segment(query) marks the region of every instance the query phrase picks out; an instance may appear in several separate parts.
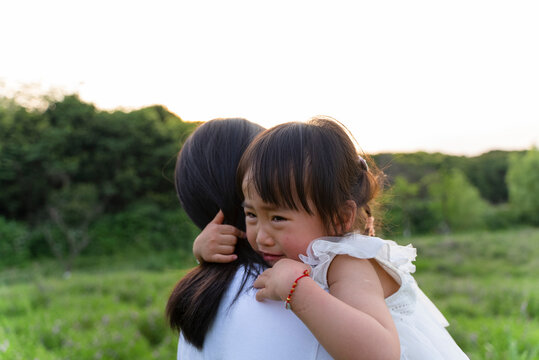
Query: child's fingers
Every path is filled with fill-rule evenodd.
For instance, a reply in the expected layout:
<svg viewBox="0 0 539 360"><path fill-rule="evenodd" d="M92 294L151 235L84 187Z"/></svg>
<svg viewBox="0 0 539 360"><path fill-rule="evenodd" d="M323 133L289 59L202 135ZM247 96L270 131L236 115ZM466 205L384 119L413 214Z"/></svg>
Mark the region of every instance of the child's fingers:
<svg viewBox="0 0 539 360"><path fill-rule="evenodd" d="M214 252L217 254L228 255L233 254L236 246L232 245L221 244L216 247Z"/></svg>
<svg viewBox="0 0 539 360"><path fill-rule="evenodd" d="M218 224L222 224L224 220L224 214L221 209L219 211L211 222L212 223Z"/></svg>
<svg viewBox="0 0 539 360"><path fill-rule="evenodd" d="M222 225L223 224L224 218L224 214L221 209L219 211L211 222L211 223L221 225L222 224L221 232L233 235L237 237L244 238L246 237L246 234L242 231L231 225Z"/></svg>
<svg viewBox="0 0 539 360"><path fill-rule="evenodd" d="M216 242L217 244L222 245L231 246L232 248L236 245L237 241L237 237L235 235L221 234L221 236L219 236Z"/></svg>
<svg viewBox="0 0 539 360"><path fill-rule="evenodd" d="M221 234L232 235L236 238L245 238L246 236L246 234L242 231L231 225L221 225L220 230Z"/></svg>
<svg viewBox="0 0 539 360"><path fill-rule="evenodd" d="M255 288L260 289L264 287L265 287L265 278L264 274L262 274L257 277L258 278L254 281L253 286Z"/></svg>
<svg viewBox="0 0 539 360"><path fill-rule="evenodd" d="M247 238L246 233L238 229L235 230L237 230L235 234L235 235L237 238L241 238L245 239Z"/></svg>
<svg viewBox="0 0 539 360"><path fill-rule="evenodd" d="M268 297L266 293L268 292L266 285L267 277L266 270L265 272L259 275L253 284L253 287L259 289L256 294L256 300L258 301L262 301Z"/></svg>
<svg viewBox="0 0 539 360"><path fill-rule="evenodd" d="M216 254L212 256L211 262L218 263L229 263L236 260L237 259L237 255L236 254L226 255L220 254Z"/></svg>
<svg viewBox="0 0 539 360"><path fill-rule="evenodd" d="M256 300L258 301L262 301L269 297L267 295L266 297L266 292L267 292L265 288L258 290L256 294Z"/></svg>

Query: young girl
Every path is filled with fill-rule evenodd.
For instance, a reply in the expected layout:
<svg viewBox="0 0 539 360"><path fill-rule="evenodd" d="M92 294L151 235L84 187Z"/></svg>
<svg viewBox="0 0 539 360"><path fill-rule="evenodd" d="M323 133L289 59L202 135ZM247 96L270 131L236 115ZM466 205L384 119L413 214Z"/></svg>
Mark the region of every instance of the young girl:
<svg viewBox="0 0 539 360"><path fill-rule="evenodd" d="M355 147L343 127L331 119L317 118L307 123L288 123L277 126L262 133L248 147L240 162L237 175L243 194L247 238L250 244L272 267L260 275L253 285L259 289L256 300L282 300L310 330L329 354L338 359L468 359L446 330L446 320L418 287L411 274L415 269L411 262L415 259L415 248L403 247L393 242L362 235L356 232L363 225L370 222L370 202L375 197L378 187L376 178L356 151Z"/></svg>

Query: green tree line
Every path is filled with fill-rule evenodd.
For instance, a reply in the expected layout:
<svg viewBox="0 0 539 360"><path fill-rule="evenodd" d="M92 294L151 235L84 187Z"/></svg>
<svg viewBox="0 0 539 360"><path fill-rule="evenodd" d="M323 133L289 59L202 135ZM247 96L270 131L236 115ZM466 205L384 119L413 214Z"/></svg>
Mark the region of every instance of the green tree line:
<svg viewBox="0 0 539 360"><path fill-rule="evenodd" d="M53 255L69 270L75 258L81 253L106 254L124 251L187 247L183 239L192 237L193 227L179 208L172 181L176 155L185 139L198 124L185 122L162 106L152 106L133 111L103 111L71 94L58 101L51 101L44 110L29 109L10 99L0 99L0 262L13 265L26 259Z"/></svg>
<svg viewBox="0 0 539 360"><path fill-rule="evenodd" d="M131 111L103 111L73 95L54 101L49 101L44 109L33 109L23 106L12 99L0 98L0 266L12 266L33 258L56 257L68 271L80 254L104 255L134 251L139 252L170 249L190 251L191 242L197 230L178 206L172 179L176 156L184 140L199 124L186 122L162 106L153 106ZM382 198L383 235L411 235L430 232L443 232L508 227L519 223L538 224L539 196L539 155L536 149L517 152L494 151L475 157L452 156L438 153L378 154L372 157L387 176L388 186Z"/></svg>
<svg viewBox="0 0 539 360"><path fill-rule="evenodd" d="M382 213L385 225L384 230L386 234L409 236L414 234L454 232L485 229L496 230L525 224L535 226L539 224L539 151L534 148L527 151L491 151L475 157L454 156L437 153L432 154L421 152L406 154L379 154L372 157L387 176L387 190L383 196Z"/></svg>

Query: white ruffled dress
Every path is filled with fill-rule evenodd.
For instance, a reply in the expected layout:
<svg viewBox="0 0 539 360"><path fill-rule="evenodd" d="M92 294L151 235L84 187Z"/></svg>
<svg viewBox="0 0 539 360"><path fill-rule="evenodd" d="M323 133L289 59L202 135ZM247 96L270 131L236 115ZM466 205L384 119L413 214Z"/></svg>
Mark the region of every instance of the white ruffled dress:
<svg viewBox="0 0 539 360"><path fill-rule="evenodd" d="M469 359L455 342L445 328L449 325L445 318L419 287L411 274L415 271L415 267L412 263L416 257L416 249L411 246L400 246L393 241L357 234L351 234L343 237L325 237L313 241L307 250L307 256L300 255L301 260L312 267L312 277L323 289L328 290L327 277L327 271L335 256L343 254L362 259L375 259L396 281L400 286L399 290L385 300L396 326L399 335L402 360L432 360L445 359L449 360Z"/></svg>

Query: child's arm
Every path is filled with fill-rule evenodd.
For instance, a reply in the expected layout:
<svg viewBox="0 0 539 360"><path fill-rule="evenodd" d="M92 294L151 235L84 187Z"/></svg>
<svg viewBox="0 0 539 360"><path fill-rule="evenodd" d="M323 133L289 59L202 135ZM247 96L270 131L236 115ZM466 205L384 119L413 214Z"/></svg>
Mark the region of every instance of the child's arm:
<svg viewBox="0 0 539 360"><path fill-rule="evenodd" d="M237 255L234 254L235 245L238 237L245 237L245 233L231 225L223 225L224 215L220 210L215 217L202 231L197 237L193 244L193 253L199 262L205 262L226 263L231 262L237 259Z"/></svg>
<svg viewBox="0 0 539 360"><path fill-rule="evenodd" d="M353 258L345 255L335 257L328 272L329 293L320 288L310 277L300 279L291 298L291 310L301 319L331 356L337 359L400 359L400 346L397 331L385 302L382 286L371 261ZM254 285L260 289L256 299L261 300L265 298L284 301L288 295L294 281L308 266L300 262L288 259L283 259L276 263L273 268L266 270L257 280Z"/></svg>

